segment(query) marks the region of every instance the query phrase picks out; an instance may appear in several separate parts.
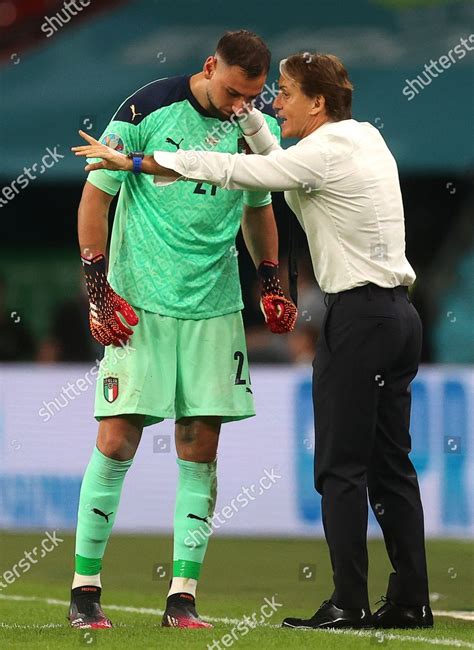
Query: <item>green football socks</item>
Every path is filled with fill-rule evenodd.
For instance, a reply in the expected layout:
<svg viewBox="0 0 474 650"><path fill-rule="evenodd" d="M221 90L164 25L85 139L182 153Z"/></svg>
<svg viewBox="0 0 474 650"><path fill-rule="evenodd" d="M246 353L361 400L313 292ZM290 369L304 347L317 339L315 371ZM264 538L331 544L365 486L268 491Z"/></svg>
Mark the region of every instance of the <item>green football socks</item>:
<svg viewBox="0 0 474 650"><path fill-rule="evenodd" d="M107 457L95 447L83 478L80 495L76 536L76 551L75 570L77 574L92 576L100 573L105 550L116 516L123 484L126 474L134 459L119 461Z"/></svg>
<svg viewBox="0 0 474 650"><path fill-rule="evenodd" d="M210 463L200 463L178 459L179 473L177 494L175 507L174 530L173 577L198 579L212 529L212 517L214 512L217 490L216 460Z"/></svg>
<svg viewBox="0 0 474 650"><path fill-rule="evenodd" d="M76 536L76 555L75 570L78 575L94 576L100 573L105 550L116 516L125 475L134 460L118 461L107 457L95 448L84 476L81 488ZM179 470L178 485L175 509L174 528L173 577L198 579L212 529L212 518L215 506L217 486L216 461L209 463L199 463L177 459Z"/></svg>

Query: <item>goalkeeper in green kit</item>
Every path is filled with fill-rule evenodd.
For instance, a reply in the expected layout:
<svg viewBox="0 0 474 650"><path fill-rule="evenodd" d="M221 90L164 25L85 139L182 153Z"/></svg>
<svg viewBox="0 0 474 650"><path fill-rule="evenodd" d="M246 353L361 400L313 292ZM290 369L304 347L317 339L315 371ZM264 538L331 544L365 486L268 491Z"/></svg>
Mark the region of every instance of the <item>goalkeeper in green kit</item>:
<svg viewBox="0 0 474 650"><path fill-rule="evenodd" d="M210 627L196 612L195 595L208 540L207 534L191 537L205 540L200 545L185 543L193 532L206 531L216 503L216 455L221 424L255 415L249 376L235 241L240 224L261 282L262 308L268 327L277 334L293 330L297 308L283 295L278 278L278 239L269 193L229 191L204 183L176 183L157 188L150 176L138 173L143 155L158 150L197 149L234 153L245 150L243 136L253 126L235 115L244 104L250 103L262 93L271 58L265 43L253 33L227 31L199 74L157 80L143 87L123 103L102 136L101 142L132 157L136 175L99 169L88 175L79 209L78 234L89 297L91 332L107 348L98 373L95 412L99 425L97 441L82 482L77 523L75 567L69 616L72 627L107 628L113 626L100 607L102 560L118 509L124 478L133 461L144 427L169 418L175 419L175 439L179 472L174 521L173 576L161 625L171 627ZM119 193L108 261L106 255L109 206L115 194ZM279 138L279 130L274 116L264 115L273 133Z"/></svg>

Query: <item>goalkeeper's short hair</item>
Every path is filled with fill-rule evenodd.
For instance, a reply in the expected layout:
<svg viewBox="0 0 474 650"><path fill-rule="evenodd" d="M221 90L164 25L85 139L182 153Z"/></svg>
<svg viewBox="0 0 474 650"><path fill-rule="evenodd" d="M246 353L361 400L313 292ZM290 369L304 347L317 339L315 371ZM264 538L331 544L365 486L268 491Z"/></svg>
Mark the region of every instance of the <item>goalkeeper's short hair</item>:
<svg viewBox="0 0 474 650"><path fill-rule="evenodd" d="M268 73L270 67L271 57L270 51L266 44L261 37L254 33L247 30L242 30L238 31L228 31L222 36L217 45L216 50L216 55L219 55L227 65L241 67L246 73L249 78L257 77Z"/></svg>

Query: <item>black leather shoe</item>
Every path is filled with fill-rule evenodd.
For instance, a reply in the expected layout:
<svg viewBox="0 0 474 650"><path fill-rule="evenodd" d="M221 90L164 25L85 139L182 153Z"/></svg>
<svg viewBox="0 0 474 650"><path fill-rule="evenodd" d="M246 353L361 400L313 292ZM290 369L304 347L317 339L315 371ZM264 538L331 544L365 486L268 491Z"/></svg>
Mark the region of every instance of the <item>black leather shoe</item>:
<svg viewBox="0 0 474 650"><path fill-rule="evenodd" d="M325 600L311 619L285 618L281 627L295 628L312 629L325 628L368 628L372 627L371 614L368 609L340 609L331 600Z"/></svg>
<svg viewBox="0 0 474 650"><path fill-rule="evenodd" d="M433 616L429 605L419 606L405 606L397 604L383 596L382 600L386 603L372 615L373 626L377 628L397 628L401 629L422 628L433 628Z"/></svg>

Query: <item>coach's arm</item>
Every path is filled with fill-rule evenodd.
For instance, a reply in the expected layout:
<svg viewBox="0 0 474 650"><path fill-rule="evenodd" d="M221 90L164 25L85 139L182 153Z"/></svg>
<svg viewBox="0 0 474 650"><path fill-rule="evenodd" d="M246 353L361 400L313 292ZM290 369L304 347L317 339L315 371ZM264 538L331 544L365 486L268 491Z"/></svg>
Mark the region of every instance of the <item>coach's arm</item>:
<svg viewBox="0 0 474 650"><path fill-rule="evenodd" d="M264 190L271 191L304 190L310 179L312 189L320 189L325 183L327 172L326 152L323 148L313 146L309 143L305 146L292 146L285 150L281 149L272 151L267 155L252 155L180 150L176 152L155 151L153 156L145 155L142 162L142 172L155 176L155 184L163 185L178 179L208 182L227 189L236 190ZM100 161L86 165L85 170L107 169L115 171L133 172L133 163L130 158L102 144L81 130L80 135L90 144L72 148L76 156L101 159Z"/></svg>

